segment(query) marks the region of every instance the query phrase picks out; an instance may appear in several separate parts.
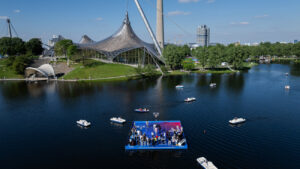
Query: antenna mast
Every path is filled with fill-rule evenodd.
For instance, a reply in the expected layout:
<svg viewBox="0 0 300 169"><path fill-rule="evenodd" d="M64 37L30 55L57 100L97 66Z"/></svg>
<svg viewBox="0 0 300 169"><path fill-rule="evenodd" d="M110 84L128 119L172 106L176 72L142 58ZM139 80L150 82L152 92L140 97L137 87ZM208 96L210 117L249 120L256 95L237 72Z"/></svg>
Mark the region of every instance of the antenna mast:
<svg viewBox="0 0 300 169"><path fill-rule="evenodd" d="M10 19L8 18L7 17L8 30L8 31L10 38L12 38L11 25Z"/></svg>
<svg viewBox="0 0 300 169"><path fill-rule="evenodd" d="M146 17L140 5L138 0L135 0L136 5L144 22L148 31L149 32L152 39L158 52L161 58L162 55L162 52L160 47L157 41L157 40L154 35L152 30Z"/></svg>

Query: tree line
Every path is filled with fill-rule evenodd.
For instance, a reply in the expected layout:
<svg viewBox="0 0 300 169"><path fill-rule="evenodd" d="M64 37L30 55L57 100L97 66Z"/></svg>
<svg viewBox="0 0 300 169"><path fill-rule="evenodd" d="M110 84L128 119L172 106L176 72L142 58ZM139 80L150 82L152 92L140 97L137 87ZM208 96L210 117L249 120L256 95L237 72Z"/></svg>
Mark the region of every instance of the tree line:
<svg viewBox="0 0 300 169"><path fill-rule="evenodd" d="M43 50L42 43L40 39L36 38L30 39L29 41L25 42L20 38L14 37L15 38L3 37L1 38L0 39L0 54L8 57L7 66L10 67L18 73L23 74L26 67L28 67L33 61L33 59L42 54Z"/></svg>
<svg viewBox="0 0 300 169"><path fill-rule="evenodd" d="M165 60L168 67L173 70L179 69L187 67L186 69L192 69L191 60L186 58L190 56L197 58L199 62L198 66L202 69L214 69L220 67L222 62L226 62L230 66L236 69L242 69L245 61L249 58L253 59L257 59L261 56L268 57L300 57L300 43L293 44L291 43L287 44L266 42L260 44L256 46L244 46L236 44L231 44L227 46L219 44L215 46L204 47L200 47L190 50L187 45L183 46L169 45L166 46L163 52L163 56Z"/></svg>

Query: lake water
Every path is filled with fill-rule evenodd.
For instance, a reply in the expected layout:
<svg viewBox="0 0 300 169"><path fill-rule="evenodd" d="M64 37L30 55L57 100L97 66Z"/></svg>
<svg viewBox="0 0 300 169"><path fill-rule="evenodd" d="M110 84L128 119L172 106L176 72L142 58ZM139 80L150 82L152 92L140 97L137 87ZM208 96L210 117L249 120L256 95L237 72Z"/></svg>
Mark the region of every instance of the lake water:
<svg viewBox="0 0 300 169"><path fill-rule="evenodd" d="M196 163L196 158L203 156L212 161L218 168L243 169L293 169L300 168L300 65L286 64L258 65L247 72L236 74L210 75L193 74L189 75L108 83L93 82L89 83L46 83L0 82L0 163L2 169L14 169L27 168L31 169L78 168L95 168L108 169L113 168L148 169L183 169L202 168ZM124 149L132 122L138 120L154 120L153 112L160 112L159 120L181 120L188 143L189 148L185 151L149 151L127 152ZM236 116L248 118L247 122L237 127L230 126L227 121ZM121 116L130 122L122 126L111 124L109 119L114 116ZM74 123L81 118L87 119L93 125L88 129L82 129ZM150 108L151 112L142 114L133 112L134 108L145 107ZM183 100L188 97L196 97L197 101L193 103L184 103ZM182 90L174 89L177 84L182 84L186 87ZM217 82L217 87L213 89L209 87L210 82ZM288 83L291 87L290 92L283 89ZM289 77L285 76L285 72L289 72Z"/></svg>

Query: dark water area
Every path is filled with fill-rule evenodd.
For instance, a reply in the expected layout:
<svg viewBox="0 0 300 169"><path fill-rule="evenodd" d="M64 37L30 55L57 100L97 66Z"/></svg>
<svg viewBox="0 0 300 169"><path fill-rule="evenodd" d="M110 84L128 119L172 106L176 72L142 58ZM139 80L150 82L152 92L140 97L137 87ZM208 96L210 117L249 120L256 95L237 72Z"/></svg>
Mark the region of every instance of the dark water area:
<svg viewBox="0 0 300 169"><path fill-rule="evenodd" d="M35 169L49 169L60 168L64 169L91 168L108 169L112 168L139 169L184 169L201 168L196 161L196 158L203 156L212 161L218 168L233 169L300 169L300 65L288 63L280 64L259 65L246 72L235 74L225 74L211 75L197 74L159 78L134 80L125 82L102 83L98 82L80 83L70 83L52 82L46 83L0 82L0 168L9 169L18 169L22 168ZM126 152L124 148L133 121L156 120L151 112L160 112L159 120L181 120L189 148L185 151L148 151ZM227 121L236 116L245 118L249 121L239 126L230 126ZM109 119L114 116L121 116L129 122L122 125L111 124ZM91 122L92 126L86 130L77 126L75 122L82 118ZM133 108L146 107L150 109L151 113L134 113ZM191 103L184 103L183 100L188 97L196 97L198 101ZM182 84L186 87L182 90L174 89L177 84ZM216 88L209 88L211 82L218 83ZM291 85L290 91L284 89L285 85ZM289 72L289 77L285 76L285 72Z"/></svg>

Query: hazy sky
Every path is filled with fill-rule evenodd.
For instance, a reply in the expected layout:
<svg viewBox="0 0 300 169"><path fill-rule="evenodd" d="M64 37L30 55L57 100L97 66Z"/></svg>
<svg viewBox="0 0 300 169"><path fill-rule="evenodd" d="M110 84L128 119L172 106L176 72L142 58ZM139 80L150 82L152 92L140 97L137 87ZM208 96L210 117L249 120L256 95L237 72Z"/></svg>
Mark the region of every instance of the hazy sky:
<svg viewBox="0 0 300 169"><path fill-rule="evenodd" d="M300 0L164 0L165 24L165 38L167 42L175 42L183 43L196 41L196 30L198 25L207 24L211 29L211 42L227 43L241 41L239 42L283 41L290 42L296 39L300 39ZM107 37L119 29L127 8L127 0L1 0L0 7L0 37L7 35L7 28L4 18L8 16L10 17L15 28L20 37L26 40L35 37L42 38L45 42L55 34L60 34L67 38L71 39L75 42L79 41L82 35L86 34L94 40L100 40ZM130 18L133 28L140 37L144 40L150 42L150 37L138 12L133 0L129 0L128 9ZM156 0L139 0L147 16L154 31L156 30Z"/></svg>

